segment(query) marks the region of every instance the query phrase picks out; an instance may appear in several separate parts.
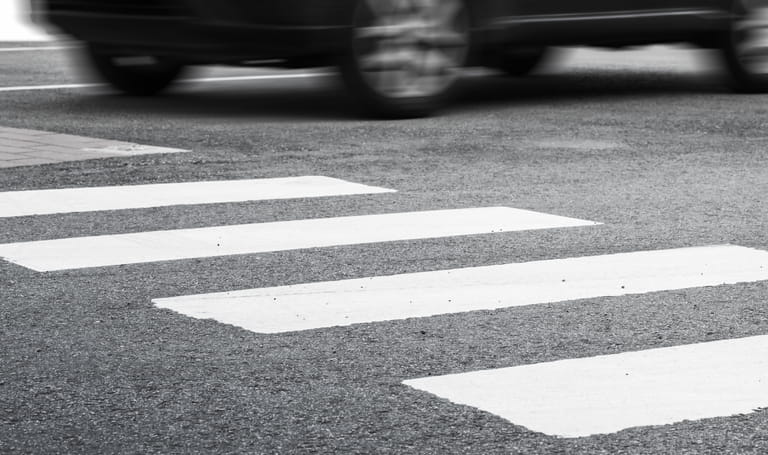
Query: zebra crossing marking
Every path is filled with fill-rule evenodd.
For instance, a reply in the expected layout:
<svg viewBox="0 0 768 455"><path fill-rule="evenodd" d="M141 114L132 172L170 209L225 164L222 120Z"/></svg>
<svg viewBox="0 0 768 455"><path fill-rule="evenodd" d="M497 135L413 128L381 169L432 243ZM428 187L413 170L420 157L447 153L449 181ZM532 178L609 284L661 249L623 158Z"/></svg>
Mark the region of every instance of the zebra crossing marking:
<svg viewBox="0 0 768 455"><path fill-rule="evenodd" d="M591 357L407 380L403 384L458 404L470 406L494 414L531 430L562 437L579 437L612 433L631 427L671 424L682 421L745 414L768 405L768 336L750 337Z"/></svg>
<svg viewBox="0 0 768 455"><path fill-rule="evenodd" d="M313 219L134 233L0 244L0 258L37 271L49 271L243 254L247 254L335 246L515 231L593 225L600 223L505 207L488 207Z"/></svg>
<svg viewBox="0 0 768 455"><path fill-rule="evenodd" d="M63 213L131 209L180 205L205 204L284 199L383 193L396 192L396 190L360 184L323 176L303 176L297 177L153 184L78 188L36 190L5 192L0 193L0 217L11 217Z"/></svg>
<svg viewBox="0 0 768 455"><path fill-rule="evenodd" d="M155 306L196 318L208 318L261 333L279 333L355 324L611 296L768 280L768 252L731 245L711 246L593 256L294 285L220 293L153 299ZM768 405L768 336L746 338L407 380L403 384L454 402L489 412L535 431L562 437L579 437L616 432L627 428L746 413ZM0 257L38 271L46 271L330 246L511 231L586 226L600 223L504 207L492 207L328 218L0 244ZM0 217L213 203L395 192L386 188L368 186L326 177L302 177L22 191L0 193Z"/></svg>
<svg viewBox="0 0 768 455"><path fill-rule="evenodd" d="M364 278L155 299L153 304L194 318L211 319L259 333L278 333L420 317L603 297L768 280L768 252L733 245L721 245L560 259Z"/></svg>

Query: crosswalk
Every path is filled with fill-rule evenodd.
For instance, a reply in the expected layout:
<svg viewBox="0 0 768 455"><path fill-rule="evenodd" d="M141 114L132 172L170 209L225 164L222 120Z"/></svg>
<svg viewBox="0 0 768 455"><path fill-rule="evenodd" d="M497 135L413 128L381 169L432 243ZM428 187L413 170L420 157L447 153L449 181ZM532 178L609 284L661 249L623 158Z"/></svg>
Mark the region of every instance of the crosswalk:
<svg viewBox="0 0 768 455"><path fill-rule="evenodd" d="M0 255L10 261L37 271L48 271L132 264L161 261L269 252L346 245L431 238L584 225L593 223L584 221L503 207L444 210L300 220L200 228L36 241L0 245Z"/></svg>
<svg viewBox="0 0 768 455"><path fill-rule="evenodd" d="M385 193L394 192L390 189L359 184L321 176L304 176L299 177L218 181L212 181L81 188L33 190L0 193L0 217L13 217L65 213L134 209L183 205L225 203L255 201Z"/></svg>
<svg viewBox="0 0 768 455"><path fill-rule="evenodd" d="M768 406L768 336L751 337L578 359L573 359L507 368L408 380L404 384L456 402L482 409L539 432L566 437L579 437L616 432L629 427L669 424L682 421L748 413L757 408Z"/></svg>
<svg viewBox="0 0 768 455"><path fill-rule="evenodd" d="M768 280L768 252L733 246L714 246L563 259L334 281L159 299L153 300L157 306L202 319L209 318L260 333L277 333L428 316L559 302L565 302L588 298L633 294L744 282Z"/></svg>
<svg viewBox="0 0 768 455"><path fill-rule="evenodd" d="M194 318L210 319L261 334L275 334L487 310L554 303L565 306L580 299L628 295L768 280L768 252L736 245L711 245L672 249L609 254L300 284L193 295L158 296L152 300L154 306ZM534 431L561 437L585 437L639 426L672 424L681 420L733 415L768 406L768 336L738 339L423 378L402 378L404 386L493 414ZM0 258L38 272L44 272L301 249L549 229L598 229L601 223L510 207L473 207L321 218L32 241L0 244ZM321 176L36 190L0 193L0 218L200 204L381 194L397 190Z"/></svg>

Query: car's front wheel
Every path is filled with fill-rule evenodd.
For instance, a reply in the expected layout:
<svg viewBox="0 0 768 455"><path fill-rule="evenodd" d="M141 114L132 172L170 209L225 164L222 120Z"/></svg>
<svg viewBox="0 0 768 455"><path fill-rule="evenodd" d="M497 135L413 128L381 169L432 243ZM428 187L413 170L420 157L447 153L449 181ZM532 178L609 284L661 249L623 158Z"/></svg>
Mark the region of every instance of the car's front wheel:
<svg viewBox="0 0 768 455"><path fill-rule="evenodd" d="M732 85L735 90L743 92L768 92L768 0L736 0L728 30L722 40L722 53L731 78Z"/></svg>
<svg viewBox="0 0 768 455"><path fill-rule="evenodd" d="M146 96L153 95L169 87L181 74L184 69L184 65L171 60L153 56L118 55L92 45L87 47L86 51L93 68L99 77L116 89L126 94L140 96Z"/></svg>
<svg viewBox="0 0 768 455"><path fill-rule="evenodd" d="M341 64L342 75L347 85L363 104L377 114L392 117L410 117L426 115L438 108L445 100L454 86L461 68L466 62L469 43L469 19L463 0L360 0L354 13L349 49Z"/></svg>

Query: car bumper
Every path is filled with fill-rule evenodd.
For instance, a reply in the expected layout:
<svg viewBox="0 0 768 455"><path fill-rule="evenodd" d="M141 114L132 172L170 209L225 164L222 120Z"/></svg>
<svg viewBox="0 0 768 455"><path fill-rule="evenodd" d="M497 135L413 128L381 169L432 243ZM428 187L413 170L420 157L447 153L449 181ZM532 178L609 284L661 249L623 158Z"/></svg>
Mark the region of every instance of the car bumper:
<svg viewBox="0 0 768 455"><path fill-rule="evenodd" d="M117 52L132 53L151 50L153 55L161 55L192 61L212 62L251 59L287 58L314 55L337 54L343 50L348 39L349 26L340 25L252 25L180 16L166 16L158 17L76 12L47 12L46 21L70 35L80 40L109 47Z"/></svg>

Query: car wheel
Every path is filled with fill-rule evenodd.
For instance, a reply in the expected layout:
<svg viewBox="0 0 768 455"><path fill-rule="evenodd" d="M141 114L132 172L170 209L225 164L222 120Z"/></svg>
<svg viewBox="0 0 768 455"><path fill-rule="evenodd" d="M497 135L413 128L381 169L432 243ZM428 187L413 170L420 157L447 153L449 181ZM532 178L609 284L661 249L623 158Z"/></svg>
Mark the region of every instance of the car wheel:
<svg viewBox="0 0 768 455"><path fill-rule="evenodd" d="M377 114L392 117L410 117L426 115L438 108L445 100L454 86L467 57L469 42L469 19L463 0L361 0L356 8L351 29L351 42L347 53L341 62L341 73L347 85L364 105Z"/></svg>
<svg viewBox="0 0 768 455"><path fill-rule="evenodd" d="M88 56L97 75L116 89L126 94L140 96L146 96L153 95L165 89L179 77L185 67L181 64L170 60L152 56L135 56L115 55L90 45L87 49Z"/></svg>
<svg viewBox="0 0 768 455"><path fill-rule="evenodd" d="M510 76L517 77L528 75L541 66L546 59L548 52L547 48L534 48L524 50L500 54L490 66L501 71Z"/></svg>
<svg viewBox="0 0 768 455"><path fill-rule="evenodd" d="M736 0L729 29L723 38L722 50L725 61L731 77L731 81L734 89L743 92L768 92L768 0Z"/></svg>

